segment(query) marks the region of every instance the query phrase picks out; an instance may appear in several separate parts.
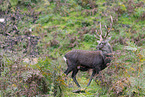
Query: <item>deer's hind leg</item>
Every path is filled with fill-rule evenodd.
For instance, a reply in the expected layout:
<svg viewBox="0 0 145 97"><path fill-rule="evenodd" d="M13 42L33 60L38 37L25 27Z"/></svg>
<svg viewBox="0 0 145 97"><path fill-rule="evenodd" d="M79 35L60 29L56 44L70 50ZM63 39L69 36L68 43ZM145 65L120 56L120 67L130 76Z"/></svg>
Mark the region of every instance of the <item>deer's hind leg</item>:
<svg viewBox="0 0 145 97"><path fill-rule="evenodd" d="M67 69L64 73L67 75L72 71L74 71L72 70L76 67L75 66L70 60L67 60L67 64L68 68Z"/></svg>
<svg viewBox="0 0 145 97"><path fill-rule="evenodd" d="M76 67L74 70L73 68L72 77L72 78L75 83L79 88L80 86L76 79L76 74L78 73L78 69Z"/></svg>

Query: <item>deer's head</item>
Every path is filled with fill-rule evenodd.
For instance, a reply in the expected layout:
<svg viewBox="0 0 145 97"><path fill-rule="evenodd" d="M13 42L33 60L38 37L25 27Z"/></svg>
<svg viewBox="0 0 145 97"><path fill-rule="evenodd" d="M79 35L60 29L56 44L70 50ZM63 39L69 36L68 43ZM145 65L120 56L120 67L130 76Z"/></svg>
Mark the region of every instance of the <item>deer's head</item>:
<svg viewBox="0 0 145 97"><path fill-rule="evenodd" d="M106 33L103 37L101 27L102 26L100 21L100 34L101 32L100 36L97 32L97 29L96 31L97 35L96 38L100 40L96 42L98 42L98 47L97 45L96 49L106 52L111 52L111 47L109 43L109 42L111 38L111 37L108 38L110 32L112 28L113 20L111 15L111 20L109 30L108 29L106 25L105 26L107 32Z"/></svg>

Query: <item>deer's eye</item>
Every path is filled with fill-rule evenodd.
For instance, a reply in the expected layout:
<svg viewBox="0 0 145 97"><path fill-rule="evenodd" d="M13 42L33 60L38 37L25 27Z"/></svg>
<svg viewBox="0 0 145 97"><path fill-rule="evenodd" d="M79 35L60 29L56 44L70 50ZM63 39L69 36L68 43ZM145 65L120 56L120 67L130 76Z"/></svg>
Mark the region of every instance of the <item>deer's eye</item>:
<svg viewBox="0 0 145 97"><path fill-rule="evenodd" d="M106 43L107 42L102 43L105 45Z"/></svg>
<svg viewBox="0 0 145 97"><path fill-rule="evenodd" d="M107 44L105 43L107 42L102 42L98 45L102 45L102 46Z"/></svg>

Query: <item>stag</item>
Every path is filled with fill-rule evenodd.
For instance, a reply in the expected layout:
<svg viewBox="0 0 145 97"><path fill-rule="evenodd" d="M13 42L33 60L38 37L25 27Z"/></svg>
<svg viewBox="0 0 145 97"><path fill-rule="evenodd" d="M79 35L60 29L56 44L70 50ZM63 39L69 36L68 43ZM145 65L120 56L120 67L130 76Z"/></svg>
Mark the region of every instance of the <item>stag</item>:
<svg viewBox="0 0 145 97"><path fill-rule="evenodd" d="M106 35L103 36L102 33L101 26L101 22L100 25L100 32L101 34L99 35L96 30L97 35L96 38L98 39L99 37L100 41L96 41L98 42L98 46L96 48L98 49L95 51L79 50L73 50L68 52L64 55L64 59L66 62L68 67L66 71L64 72L67 76L72 70L72 78L75 83L79 88L80 86L77 80L76 79L76 75L80 69L80 71L87 71L89 71L87 70L92 69L93 71L89 81L87 85L87 87L89 86L94 76L94 75L99 74L99 72L107 67L107 64L111 62L112 52L112 48L109 43L109 41L111 38L111 37L107 39L107 37L109 34L111 30L113 21L112 17L111 16L111 21L109 31L106 25L105 24L106 31L107 29Z"/></svg>

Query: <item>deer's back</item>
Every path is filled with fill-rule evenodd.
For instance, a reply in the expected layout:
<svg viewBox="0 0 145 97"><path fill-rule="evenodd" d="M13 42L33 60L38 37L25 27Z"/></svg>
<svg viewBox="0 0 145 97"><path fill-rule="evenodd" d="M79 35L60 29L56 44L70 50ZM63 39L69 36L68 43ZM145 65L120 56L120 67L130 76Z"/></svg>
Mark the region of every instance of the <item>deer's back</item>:
<svg viewBox="0 0 145 97"><path fill-rule="evenodd" d="M73 50L65 54L66 59L69 60L70 60L75 63L78 63L78 65L82 65L87 66L87 65L92 66L90 65L94 66L92 65L100 64L100 66L103 62L103 56L102 51L94 51L80 50Z"/></svg>

